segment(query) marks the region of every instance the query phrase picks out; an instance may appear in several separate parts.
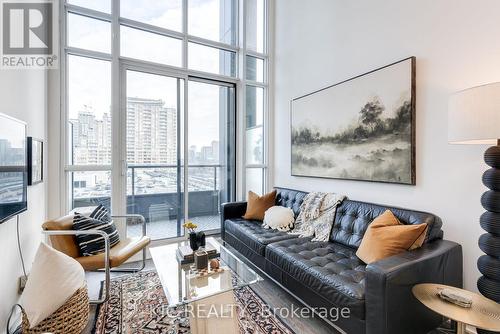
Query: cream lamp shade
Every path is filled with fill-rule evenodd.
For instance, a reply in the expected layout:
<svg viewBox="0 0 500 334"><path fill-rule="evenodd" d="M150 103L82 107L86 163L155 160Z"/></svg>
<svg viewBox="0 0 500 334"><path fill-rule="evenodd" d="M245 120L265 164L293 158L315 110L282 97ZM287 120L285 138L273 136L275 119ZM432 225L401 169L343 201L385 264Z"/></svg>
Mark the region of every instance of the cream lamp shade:
<svg viewBox="0 0 500 334"><path fill-rule="evenodd" d="M490 144L497 145L500 134L500 82L475 87L460 91L452 95L449 101L448 120L448 141L453 144Z"/></svg>
<svg viewBox="0 0 500 334"><path fill-rule="evenodd" d="M478 246L484 254L480 256L477 262L477 267L482 275L477 281L477 287L481 294L495 302L500 303L500 247L498 247L500 239L500 178L500 82L470 88L453 94L449 100L448 123L448 138L450 143L459 144L491 144L484 153L484 161L490 168L483 173L482 182L488 189L481 197L481 204L486 211L480 216L479 221L482 229L487 231L479 237ZM481 334L494 333L480 329L485 327L478 326L477 332Z"/></svg>

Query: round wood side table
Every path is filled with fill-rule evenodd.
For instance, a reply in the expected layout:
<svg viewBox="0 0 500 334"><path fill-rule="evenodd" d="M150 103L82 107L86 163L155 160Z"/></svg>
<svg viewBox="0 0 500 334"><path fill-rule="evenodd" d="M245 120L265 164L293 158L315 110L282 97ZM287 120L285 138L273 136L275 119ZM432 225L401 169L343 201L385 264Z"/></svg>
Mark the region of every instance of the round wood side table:
<svg viewBox="0 0 500 334"><path fill-rule="evenodd" d="M465 290L449 286L438 284L433 284L428 283L424 284L418 284L413 287L412 291L415 297L428 308L441 315L457 322L457 334L466 334L465 325L470 325L474 327L491 331L500 331L500 304L488 299L481 295ZM471 308L464 308L443 300L437 294L444 288L454 290L472 300L472 304Z"/></svg>

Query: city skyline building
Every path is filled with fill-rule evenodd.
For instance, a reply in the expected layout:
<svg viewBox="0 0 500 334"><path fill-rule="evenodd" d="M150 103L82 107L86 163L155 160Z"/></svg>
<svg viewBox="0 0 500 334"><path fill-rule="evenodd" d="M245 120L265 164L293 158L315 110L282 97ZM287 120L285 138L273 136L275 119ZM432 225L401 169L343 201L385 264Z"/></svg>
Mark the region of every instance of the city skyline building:
<svg viewBox="0 0 500 334"><path fill-rule="evenodd" d="M130 97L127 100L127 162L135 164L150 164L154 163L163 164L175 164L177 160L177 109L169 107L164 107L165 103L163 100L149 99Z"/></svg>
<svg viewBox="0 0 500 334"><path fill-rule="evenodd" d="M131 164L162 164L175 165L178 159L177 154L178 147L177 142L178 132L177 109L170 107L165 107L165 101L158 99L150 99L130 97L127 100L127 135L126 140L127 146L127 162ZM90 164L103 165L111 164L112 135L111 130L111 115L107 112L102 113L101 120L96 116L97 112L91 106L86 105L77 113L77 117L69 120L72 142L72 162L76 165L86 165ZM214 140L208 145L198 147L192 144L189 149L189 162L198 164L218 163L219 157L219 141Z"/></svg>
<svg viewBox="0 0 500 334"><path fill-rule="evenodd" d="M126 144L127 164L132 165L158 165L176 166L178 157L178 143L178 124L176 108L166 107L164 100L129 97L127 101L126 126ZM111 165L112 136L111 129L111 113L97 110L88 105L84 105L77 113L77 117L69 120L72 143L70 147L74 150L70 154L74 165ZM136 169L135 192L140 193L149 193L153 182L157 191L163 191L168 192L176 190L176 178L175 169L161 167L156 169ZM75 198L94 196L108 196L110 191L110 174L105 172L101 173L92 173L78 172L73 174L73 186ZM213 140L210 144L199 147L192 145L189 149L189 163L199 165L219 165L219 141ZM214 173L212 169L192 169L190 173L190 183L194 189L204 189L213 183ZM96 115L103 115L99 119Z"/></svg>

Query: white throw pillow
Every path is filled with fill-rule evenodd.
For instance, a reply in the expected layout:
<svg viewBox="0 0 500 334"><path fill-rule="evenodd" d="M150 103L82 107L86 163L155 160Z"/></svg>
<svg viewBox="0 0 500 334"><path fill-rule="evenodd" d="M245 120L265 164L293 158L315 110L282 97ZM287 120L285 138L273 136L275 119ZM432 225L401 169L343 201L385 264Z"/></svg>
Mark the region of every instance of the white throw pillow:
<svg viewBox="0 0 500 334"><path fill-rule="evenodd" d="M263 224L262 226L266 228L277 229L281 231L288 231L293 227L295 219L294 213L290 208L279 206L273 206L266 211L264 217Z"/></svg>
<svg viewBox="0 0 500 334"><path fill-rule="evenodd" d="M41 243L37 251L26 286L19 302L25 311L30 324L30 328L33 328L46 318L52 314L68 300L75 292L85 284L85 275L83 267L74 259L52 248L44 243Z"/></svg>

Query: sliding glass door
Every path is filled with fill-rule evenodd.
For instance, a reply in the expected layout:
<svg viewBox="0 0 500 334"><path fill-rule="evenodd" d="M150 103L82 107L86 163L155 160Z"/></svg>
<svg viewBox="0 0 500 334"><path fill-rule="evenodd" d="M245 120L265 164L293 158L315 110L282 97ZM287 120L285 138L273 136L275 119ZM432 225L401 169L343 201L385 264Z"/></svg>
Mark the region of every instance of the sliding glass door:
<svg viewBox="0 0 500 334"><path fill-rule="evenodd" d="M188 85L188 172L189 187L188 204L188 215L190 220L197 224L200 230L207 231L220 229L220 204L235 199L235 89L233 85L200 79L190 78Z"/></svg>
<svg viewBox="0 0 500 334"><path fill-rule="evenodd" d="M183 232L181 226L183 216L182 175L181 167L182 147L182 127L183 107L182 109L184 79L157 74L142 72L134 70L126 70L125 109L125 119L126 163L127 167L126 178L126 203L127 213L142 214L147 220L147 234L153 239L171 238L181 236ZM128 224L127 229L128 235L134 236L141 233L141 226Z"/></svg>
<svg viewBox="0 0 500 334"><path fill-rule="evenodd" d="M126 171L124 177L126 184L126 195L124 199L128 213L142 214L147 220L147 235L154 240L182 237L184 233L183 223L186 211L189 219L199 225L199 230L210 231L219 229L219 213L220 203L234 199L235 193L235 125L234 121L235 107L235 87L229 84L197 79L186 79L158 73L127 68L121 72L125 78L125 86L122 103L125 127L124 131ZM130 221L127 226L127 236L139 236L142 228ZM186 161L188 165L187 170L183 169ZM183 107L186 100L188 108ZM187 184L187 202L185 194Z"/></svg>

